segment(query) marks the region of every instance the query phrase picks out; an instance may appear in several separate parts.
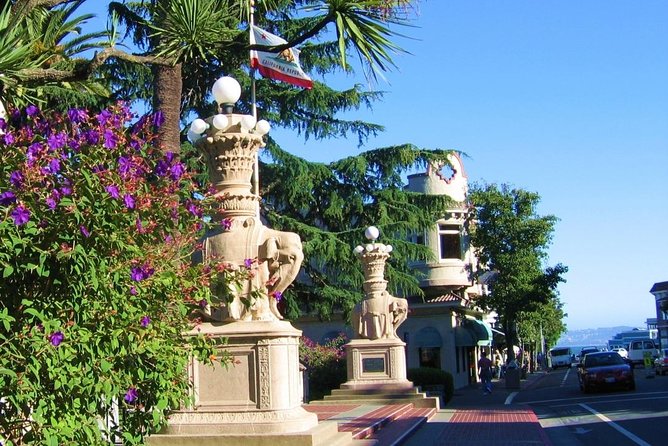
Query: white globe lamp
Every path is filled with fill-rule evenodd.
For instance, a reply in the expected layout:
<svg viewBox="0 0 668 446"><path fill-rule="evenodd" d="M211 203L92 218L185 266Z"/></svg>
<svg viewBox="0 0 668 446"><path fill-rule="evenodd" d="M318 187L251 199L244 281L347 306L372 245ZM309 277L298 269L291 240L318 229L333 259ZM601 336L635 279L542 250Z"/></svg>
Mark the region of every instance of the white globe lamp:
<svg viewBox="0 0 668 446"><path fill-rule="evenodd" d="M269 122L265 120L259 120L256 125L255 128L255 133L261 136L265 135L269 132L271 127Z"/></svg>
<svg viewBox="0 0 668 446"><path fill-rule="evenodd" d="M223 130L227 128L229 124L229 121L226 115L222 114L218 114L213 117L212 122L213 126L217 129L219 130Z"/></svg>
<svg viewBox="0 0 668 446"><path fill-rule="evenodd" d="M193 133L200 135L206 131L209 127L209 123L208 125L203 119L197 118L192 123L190 129Z"/></svg>
<svg viewBox="0 0 668 446"><path fill-rule="evenodd" d="M379 236L379 230L376 226L371 226L366 229L365 233L365 237L371 241L375 241Z"/></svg>
<svg viewBox="0 0 668 446"><path fill-rule="evenodd" d="M216 101L222 108L224 113L229 114L233 112L234 104L239 100L241 93L241 87L237 80L229 76L225 76L218 79L214 84L212 88L212 93Z"/></svg>

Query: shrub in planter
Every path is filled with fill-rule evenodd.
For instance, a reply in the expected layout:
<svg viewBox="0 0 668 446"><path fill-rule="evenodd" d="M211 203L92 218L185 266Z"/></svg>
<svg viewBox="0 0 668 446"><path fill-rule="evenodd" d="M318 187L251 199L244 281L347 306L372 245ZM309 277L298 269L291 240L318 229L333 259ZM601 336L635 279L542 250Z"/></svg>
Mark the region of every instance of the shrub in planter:
<svg viewBox="0 0 668 446"><path fill-rule="evenodd" d="M0 120L0 441L3 445L32 444L44 445L141 444L146 435L161 428L169 411L180 407L188 398L190 384L184 371L190 355L210 363L214 345L204 337L183 337L194 326L188 317L198 306L210 302L209 283L233 272L190 263L203 229L202 213L207 201L196 199L197 186L176 155L162 152L154 144L154 131L162 118L158 114L131 124L134 118L123 104L95 113L74 109L63 115L43 116L34 105L23 111L13 110L8 121Z"/></svg>
<svg viewBox="0 0 668 446"><path fill-rule="evenodd" d="M340 387L347 379L347 374L345 352L343 346L348 340L344 334L340 334L337 337L321 345L306 337L301 337L299 350L300 354L300 361L306 368L309 384L309 394L310 400L322 399L327 394L331 393L332 390Z"/></svg>
<svg viewBox="0 0 668 446"><path fill-rule="evenodd" d="M420 386L422 389L437 386L440 388L442 386L444 398L444 403L447 404L454 394L454 383L452 375L448 372L439 369L428 367L423 367L419 368L412 368L407 370L407 378L415 384L413 385Z"/></svg>

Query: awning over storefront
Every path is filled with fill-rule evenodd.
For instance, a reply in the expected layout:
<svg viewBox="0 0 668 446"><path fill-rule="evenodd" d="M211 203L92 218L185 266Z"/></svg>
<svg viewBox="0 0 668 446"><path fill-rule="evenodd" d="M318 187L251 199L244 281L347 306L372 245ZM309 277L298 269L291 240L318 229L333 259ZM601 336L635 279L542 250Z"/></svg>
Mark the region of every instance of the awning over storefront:
<svg viewBox="0 0 668 446"><path fill-rule="evenodd" d="M477 339L473 331L463 326L457 326L454 328L455 340L455 345L458 347L471 347L477 345Z"/></svg>
<svg viewBox="0 0 668 446"><path fill-rule="evenodd" d="M417 332L415 341L415 345L419 348L440 348L442 345L442 339L440 333L433 327L424 327Z"/></svg>
<svg viewBox="0 0 668 446"><path fill-rule="evenodd" d="M493 338L492 330L490 325L482 321L475 319L469 318L467 317L463 322L463 326L467 329L471 331L474 336L476 340L476 345L481 346L490 346Z"/></svg>

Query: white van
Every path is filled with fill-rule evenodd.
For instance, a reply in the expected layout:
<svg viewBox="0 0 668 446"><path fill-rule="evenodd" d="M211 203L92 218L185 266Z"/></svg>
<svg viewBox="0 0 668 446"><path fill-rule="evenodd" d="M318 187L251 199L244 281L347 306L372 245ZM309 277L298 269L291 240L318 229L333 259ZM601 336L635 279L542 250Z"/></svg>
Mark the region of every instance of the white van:
<svg viewBox="0 0 668 446"><path fill-rule="evenodd" d="M556 369L559 367L570 367L573 359L571 348L567 347L555 347L550 350L549 353L551 360L551 368Z"/></svg>
<svg viewBox="0 0 668 446"><path fill-rule="evenodd" d="M634 340L630 341L628 351L628 360L636 364L642 364L644 361L644 357L645 353L649 354L652 359L652 361L659 356L659 351L653 340L649 339L643 340Z"/></svg>

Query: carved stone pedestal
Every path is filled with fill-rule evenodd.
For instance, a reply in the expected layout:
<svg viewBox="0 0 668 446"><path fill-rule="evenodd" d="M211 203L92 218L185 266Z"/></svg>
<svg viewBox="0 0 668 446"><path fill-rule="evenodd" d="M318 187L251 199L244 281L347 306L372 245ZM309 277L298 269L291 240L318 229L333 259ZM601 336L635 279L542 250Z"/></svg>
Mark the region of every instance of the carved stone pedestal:
<svg viewBox="0 0 668 446"><path fill-rule="evenodd" d="M341 389L349 389L358 390L362 389L377 390L396 390L413 389L413 384L406 377L405 342L395 338L388 339L354 339L345 345L347 361L347 371L348 381L341 385Z"/></svg>
<svg viewBox="0 0 668 446"><path fill-rule="evenodd" d="M298 346L301 332L285 321L237 321L230 323L200 325L201 333L229 340L221 349L232 355L233 362L226 368L222 366L210 367L193 360L189 372L194 383L195 402L193 408L175 412L169 418L168 426L161 434L150 437L149 445L200 445L204 436L217 439L216 444L230 444L255 437L251 444L275 444L275 437L291 433L304 432L317 426L317 416L302 409L303 390L299 364Z"/></svg>

